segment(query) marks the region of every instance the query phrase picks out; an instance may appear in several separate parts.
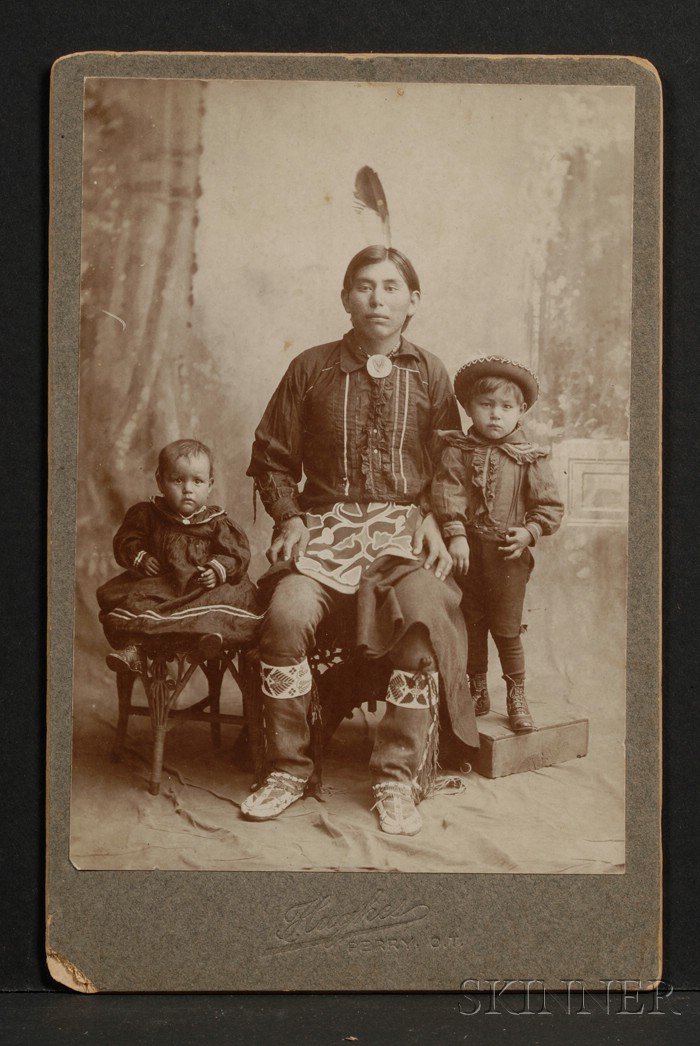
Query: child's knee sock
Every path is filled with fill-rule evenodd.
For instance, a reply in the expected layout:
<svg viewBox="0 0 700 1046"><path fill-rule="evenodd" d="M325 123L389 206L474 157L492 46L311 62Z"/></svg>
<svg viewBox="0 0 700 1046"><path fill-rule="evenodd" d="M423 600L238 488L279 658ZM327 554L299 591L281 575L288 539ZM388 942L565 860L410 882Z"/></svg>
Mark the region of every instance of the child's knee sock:
<svg viewBox="0 0 700 1046"><path fill-rule="evenodd" d="M524 649L520 635L506 637L494 635L493 638L498 650L503 675L522 682L525 671Z"/></svg>
<svg viewBox="0 0 700 1046"><path fill-rule="evenodd" d="M467 623L468 651L467 673L472 678L476 675L486 674L488 667L488 626L486 621L483 617L480 621Z"/></svg>

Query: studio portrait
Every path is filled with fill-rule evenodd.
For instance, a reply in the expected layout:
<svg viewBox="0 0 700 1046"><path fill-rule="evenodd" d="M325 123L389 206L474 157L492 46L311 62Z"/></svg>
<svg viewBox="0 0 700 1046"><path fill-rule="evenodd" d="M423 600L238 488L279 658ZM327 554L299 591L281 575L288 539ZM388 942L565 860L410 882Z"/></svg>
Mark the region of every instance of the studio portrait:
<svg viewBox="0 0 700 1046"><path fill-rule="evenodd" d="M199 871L617 874L625 872L625 761L635 88L607 85L88 77L84 80L70 831L70 860L77 869Z"/></svg>

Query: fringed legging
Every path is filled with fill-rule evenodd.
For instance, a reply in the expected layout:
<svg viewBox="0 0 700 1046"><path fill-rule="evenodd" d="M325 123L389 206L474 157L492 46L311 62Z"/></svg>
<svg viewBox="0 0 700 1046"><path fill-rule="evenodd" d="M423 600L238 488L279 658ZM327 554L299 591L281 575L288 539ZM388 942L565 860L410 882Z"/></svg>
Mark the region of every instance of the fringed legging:
<svg viewBox="0 0 700 1046"><path fill-rule="evenodd" d="M354 597L340 595L308 577L294 573L281 580L274 591L263 624L258 649L261 666L268 760L269 766L308 780L313 770L308 721L310 702L310 677L307 656L314 646L317 628L326 615ZM438 689L436 661L425 626L413 625L389 654L394 670L389 684L385 714L378 725L370 765L372 781L394 780L412 784L418 795L424 794L434 773L437 754Z"/></svg>

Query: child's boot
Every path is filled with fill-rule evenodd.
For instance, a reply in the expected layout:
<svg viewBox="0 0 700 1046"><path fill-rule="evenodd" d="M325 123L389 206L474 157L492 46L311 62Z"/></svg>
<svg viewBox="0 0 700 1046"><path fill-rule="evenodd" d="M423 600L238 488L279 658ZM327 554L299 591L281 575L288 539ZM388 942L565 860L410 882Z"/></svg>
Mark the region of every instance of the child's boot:
<svg viewBox="0 0 700 1046"><path fill-rule="evenodd" d="M486 715L490 710L490 698L487 686L487 675L484 673L476 673L469 676L469 682L471 695L473 701L475 716L481 716Z"/></svg>
<svg viewBox="0 0 700 1046"><path fill-rule="evenodd" d="M106 656L106 664L114 672L123 672L127 671L137 674L143 673L144 669L143 658L141 648L134 643L122 649L113 651Z"/></svg>
<svg viewBox="0 0 700 1046"><path fill-rule="evenodd" d="M534 731L536 728L525 697L524 676L513 676L515 677L504 676L507 686L507 712L511 728L516 733L525 733Z"/></svg>

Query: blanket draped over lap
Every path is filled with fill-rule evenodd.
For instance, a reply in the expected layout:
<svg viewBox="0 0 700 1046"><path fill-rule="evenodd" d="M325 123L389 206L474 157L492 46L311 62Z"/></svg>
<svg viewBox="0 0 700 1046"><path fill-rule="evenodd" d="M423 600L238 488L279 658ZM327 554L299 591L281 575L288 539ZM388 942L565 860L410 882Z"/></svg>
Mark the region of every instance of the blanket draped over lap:
<svg viewBox="0 0 700 1046"><path fill-rule="evenodd" d="M467 745L478 747L479 740L466 673L467 635L460 608L461 591L453 580L439 581L432 570L424 570L424 555L415 556L412 551L412 537L419 519L418 506L402 506L390 503L338 503L325 513L307 513L306 521L310 534L305 553L297 561L274 565L259 582L266 593L288 573L298 572L310 577L342 594L357 594L357 646L369 658L380 658L387 654L412 626L419 624L426 628L437 659L452 730Z"/></svg>

